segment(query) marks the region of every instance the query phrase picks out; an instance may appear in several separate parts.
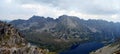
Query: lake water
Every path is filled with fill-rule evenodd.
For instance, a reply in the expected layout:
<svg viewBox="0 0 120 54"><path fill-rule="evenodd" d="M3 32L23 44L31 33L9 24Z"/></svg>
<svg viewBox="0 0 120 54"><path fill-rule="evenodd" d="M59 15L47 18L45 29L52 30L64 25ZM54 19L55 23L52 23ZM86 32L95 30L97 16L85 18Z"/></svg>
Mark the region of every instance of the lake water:
<svg viewBox="0 0 120 54"><path fill-rule="evenodd" d="M88 43L80 44L79 46L73 49L69 50L65 52L59 53L62 54L88 54L92 51L94 51L104 46L104 44L102 43L94 42L90 42Z"/></svg>

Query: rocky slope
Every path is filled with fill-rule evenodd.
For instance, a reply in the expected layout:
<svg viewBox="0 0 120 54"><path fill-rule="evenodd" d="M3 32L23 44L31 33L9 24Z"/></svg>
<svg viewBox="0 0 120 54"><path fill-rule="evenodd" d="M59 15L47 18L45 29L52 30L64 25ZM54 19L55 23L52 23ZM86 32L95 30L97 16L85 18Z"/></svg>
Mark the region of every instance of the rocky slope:
<svg viewBox="0 0 120 54"><path fill-rule="evenodd" d="M30 43L26 41L23 37L17 30L18 29L16 29L10 24L4 23L0 21L0 54L49 54L50 53L48 49L43 49L36 46L31 45Z"/></svg>
<svg viewBox="0 0 120 54"><path fill-rule="evenodd" d="M103 47L104 48L101 48L95 51L90 53L91 54L120 54L120 41L116 41L116 42Z"/></svg>

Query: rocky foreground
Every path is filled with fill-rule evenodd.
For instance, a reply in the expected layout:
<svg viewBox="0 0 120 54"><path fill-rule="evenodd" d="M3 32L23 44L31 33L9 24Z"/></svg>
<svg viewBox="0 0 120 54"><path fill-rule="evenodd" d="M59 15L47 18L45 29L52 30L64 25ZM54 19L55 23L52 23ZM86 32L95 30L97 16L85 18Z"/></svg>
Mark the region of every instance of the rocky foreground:
<svg viewBox="0 0 120 54"><path fill-rule="evenodd" d="M11 24L7 24L0 21L0 54L55 54L51 52L50 53L48 49L42 49L36 46L31 45L30 43L26 41L23 37L17 30L17 29L14 28Z"/></svg>

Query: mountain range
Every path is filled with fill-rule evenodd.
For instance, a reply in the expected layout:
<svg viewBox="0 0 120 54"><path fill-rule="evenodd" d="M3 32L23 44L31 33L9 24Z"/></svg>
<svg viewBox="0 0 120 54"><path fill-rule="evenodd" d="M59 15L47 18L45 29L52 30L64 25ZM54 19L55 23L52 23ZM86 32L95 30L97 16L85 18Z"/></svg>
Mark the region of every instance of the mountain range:
<svg viewBox="0 0 120 54"><path fill-rule="evenodd" d="M96 20L92 19L86 20L81 19L78 17L74 16L70 16L64 15L60 16L57 18L56 19L49 17L46 18L42 16L35 16L35 15L30 18L31 19L25 20L20 19L18 20L14 20L9 23L12 24L19 30L19 31L25 35L25 39L34 45L34 44L42 48L46 48L51 50L49 51L54 51L58 52L63 51L70 48L71 46L80 44L81 43L90 41L94 41L101 42L106 44L111 43L117 40L120 36L120 23L109 22L104 20Z"/></svg>

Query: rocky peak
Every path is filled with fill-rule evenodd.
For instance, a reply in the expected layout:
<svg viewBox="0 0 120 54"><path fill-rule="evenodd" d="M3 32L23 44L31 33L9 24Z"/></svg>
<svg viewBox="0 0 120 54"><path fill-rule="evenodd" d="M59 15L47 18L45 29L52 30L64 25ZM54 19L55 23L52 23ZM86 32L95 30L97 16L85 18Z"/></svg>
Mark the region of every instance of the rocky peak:
<svg viewBox="0 0 120 54"><path fill-rule="evenodd" d="M60 15L58 19L64 20L65 19L77 20L79 20L79 18L74 16L62 15L61 16Z"/></svg>
<svg viewBox="0 0 120 54"><path fill-rule="evenodd" d="M58 18L58 19L61 23L65 25L69 28L76 28L78 25L78 20L81 20L79 18L72 16L63 15Z"/></svg>
<svg viewBox="0 0 120 54"><path fill-rule="evenodd" d="M48 20L46 21L54 21L54 19L50 17L45 18Z"/></svg>
<svg viewBox="0 0 120 54"><path fill-rule="evenodd" d="M35 21L40 20L44 20L45 18L41 16L34 16L36 15L32 16L29 20Z"/></svg>
<svg viewBox="0 0 120 54"><path fill-rule="evenodd" d="M1 47L6 45L10 47L13 46L21 45L21 46L26 44L26 42L21 35L17 30L17 29L14 28L11 24L1 23L0 24L0 41Z"/></svg>

